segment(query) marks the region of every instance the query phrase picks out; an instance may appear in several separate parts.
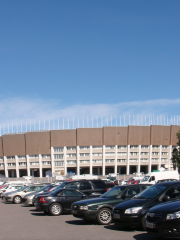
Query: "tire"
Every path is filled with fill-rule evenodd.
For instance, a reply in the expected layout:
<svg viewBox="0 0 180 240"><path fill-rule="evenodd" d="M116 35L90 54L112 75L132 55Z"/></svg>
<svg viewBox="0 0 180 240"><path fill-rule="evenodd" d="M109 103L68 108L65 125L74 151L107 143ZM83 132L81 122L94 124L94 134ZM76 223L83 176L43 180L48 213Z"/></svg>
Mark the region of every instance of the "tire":
<svg viewBox="0 0 180 240"><path fill-rule="evenodd" d="M142 230L146 231L144 230L146 230L145 223L145 214L141 219L141 226Z"/></svg>
<svg viewBox="0 0 180 240"><path fill-rule="evenodd" d="M13 202L16 204L20 204L22 200L23 199L19 196L15 196L13 199Z"/></svg>
<svg viewBox="0 0 180 240"><path fill-rule="evenodd" d="M112 220L111 213L111 209L107 208L103 208L101 209L100 209L97 215L97 220L100 225L108 225L110 224Z"/></svg>
<svg viewBox="0 0 180 240"><path fill-rule="evenodd" d="M62 206L58 203L54 203L50 205L49 210L49 214L55 216L61 215L62 211Z"/></svg>

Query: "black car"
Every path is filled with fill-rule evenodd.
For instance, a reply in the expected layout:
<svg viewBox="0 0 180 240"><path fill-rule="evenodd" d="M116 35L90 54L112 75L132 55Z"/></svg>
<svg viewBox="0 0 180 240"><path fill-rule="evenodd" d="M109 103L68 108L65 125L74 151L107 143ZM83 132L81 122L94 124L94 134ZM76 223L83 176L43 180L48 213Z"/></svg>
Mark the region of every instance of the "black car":
<svg viewBox="0 0 180 240"><path fill-rule="evenodd" d="M87 197L86 195L79 191L75 189L59 189L57 190L52 192L48 195L41 195L35 199L35 205L36 209L45 212L43 213L48 213L51 215L57 216L61 214L62 212L66 212L71 211L71 204L75 201L77 201Z"/></svg>
<svg viewBox="0 0 180 240"><path fill-rule="evenodd" d="M129 185L117 186L113 188L99 197L100 198L83 200L78 202L74 202L72 205L72 210L73 216L79 218L83 219L87 221L97 220L99 224L101 224L105 225L110 224L111 220L111 212L113 207L119 203L122 202L126 201L130 199L135 195L139 193L148 187L152 185L149 184L140 184L135 186Z"/></svg>
<svg viewBox="0 0 180 240"><path fill-rule="evenodd" d="M170 202L157 205L149 210L149 211L146 216L146 231L151 234L156 235L160 237L176 238L180 238L180 201L172 201L174 202Z"/></svg>
<svg viewBox="0 0 180 240"><path fill-rule="evenodd" d="M136 196L130 200L127 201L119 204L115 206L112 212L112 220L116 223L118 223L124 226L131 226L135 227L140 226L145 230L145 217L150 208L158 204L169 201L176 200L180 199L180 194L178 190L179 188L180 190L180 181L175 181L177 182L169 182L161 183L153 185Z"/></svg>
<svg viewBox="0 0 180 240"><path fill-rule="evenodd" d="M161 179L163 180L159 180L155 183L160 183L172 181L179 181L176 179Z"/></svg>

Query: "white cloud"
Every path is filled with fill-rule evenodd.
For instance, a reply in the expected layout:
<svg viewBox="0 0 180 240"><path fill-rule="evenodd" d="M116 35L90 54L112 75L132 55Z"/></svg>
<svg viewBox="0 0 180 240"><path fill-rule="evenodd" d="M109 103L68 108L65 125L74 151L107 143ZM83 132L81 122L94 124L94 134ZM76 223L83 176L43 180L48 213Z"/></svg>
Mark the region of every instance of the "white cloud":
<svg viewBox="0 0 180 240"><path fill-rule="evenodd" d="M61 129L64 120L64 127L67 128L68 120L69 117L69 128L78 127L78 120L79 122L79 127L86 126L90 126L90 121L92 127L95 120L94 126L100 126L100 123L104 125L111 121L111 117L114 123L119 125L122 117L122 121L130 116L130 120L133 121L133 114L134 116L134 120L136 125L142 118L154 115L168 116L164 118L168 121L172 112L174 120L174 114L178 115L178 112L180 108L180 99L162 99L142 101L127 102L123 102L112 104L75 104L71 106L63 106L62 102L58 100L54 99L48 100L38 99L8 98L0 100L0 125L2 130L4 128L7 133L7 127L9 124L9 129L12 128L12 123L14 128L18 128L22 124L23 128L31 123L37 129L40 120L41 128L45 122L45 128L48 128L50 123L52 129L52 122L54 118L54 123L57 129L58 119L59 117L59 126ZM177 115L175 118L175 122L177 122ZM139 114L139 120L137 119ZM157 122L157 116L156 119Z"/></svg>

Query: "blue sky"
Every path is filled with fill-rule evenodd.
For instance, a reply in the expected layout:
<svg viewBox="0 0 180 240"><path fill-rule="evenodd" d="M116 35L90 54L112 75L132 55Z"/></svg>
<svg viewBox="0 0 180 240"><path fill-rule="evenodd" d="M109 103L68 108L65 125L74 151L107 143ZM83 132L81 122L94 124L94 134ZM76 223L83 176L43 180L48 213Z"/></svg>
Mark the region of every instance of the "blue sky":
<svg viewBox="0 0 180 240"><path fill-rule="evenodd" d="M0 0L0 64L1 68L0 75L1 82L0 101L0 127L1 133L7 132L7 127L18 125L23 128L33 122L34 126L42 123L44 128L53 127L53 118L56 123L56 129L59 119L59 128L66 127L71 123L70 128L78 126L77 120L81 119L81 126L99 126L108 124L117 125L123 124L124 115L127 120L124 124L133 124L133 114L134 116L134 124L141 124L139 119L144 118L142 124L152 123L152 115L156 116L156 123L175 124L180 124L180 99L179 95L180 77L180 19L179 14L180 0L153 0L149 1L139 0L65 0L8 0ZM98 119L93 125L94 119ZM76 121L76 125L71 125Z"/></svg>

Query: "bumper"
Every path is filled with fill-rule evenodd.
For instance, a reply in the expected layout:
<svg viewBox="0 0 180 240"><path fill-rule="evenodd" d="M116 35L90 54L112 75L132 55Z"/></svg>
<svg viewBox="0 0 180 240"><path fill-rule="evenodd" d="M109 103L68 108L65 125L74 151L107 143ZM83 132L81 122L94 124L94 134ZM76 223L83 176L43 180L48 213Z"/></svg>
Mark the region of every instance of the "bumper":
<svg viewBox="0 0 180 240"><path fill-rule="evenodd" d="M34 204L32 202L32 199L27 198L23 198L22 201L24 204L30 205Z"/></svg>
<svg viewBox="0 0 180 240"><path fill-rule="evenodd" d="M138 225L140 224L138 215L132 215L124 214L112 213L112 221L115 223L125 226L129 226L131 225L132 227L136 226L140 226Z"/></svg>
<svg viewBox="0 0 180 240"><path fill-rule="evenodd" d="M73 210L75 209L71 210L71 212L73 215L73 216L78 218L90 220L94 220L96 219L97 211L92 211L78 210Z"/></svg>
<svg viewBox="0 0 180 240"><path fill-rule="evenodd" d="M13 197L7 197L6 195L5 200L8 202L13 202Z"/></svg>
<svg viewBox="0 0 180 240"><path fill-rule="evenodd" d="M180 219L177 219L173 220L168 220L159 222L152 224L147 221L146 222L146 231L150 234L155 235L160 237L169 238L179 238L180 236Z"/></svg>
<svg viewBox="0 0 180 240"><path fill-rule="evenodd" d="M35 203L36 210L43 211L48 211L49 209L49 205L45 204L37 203Z"/></svg>

